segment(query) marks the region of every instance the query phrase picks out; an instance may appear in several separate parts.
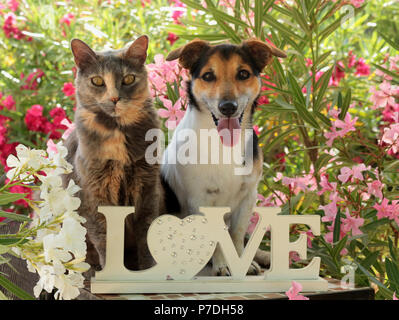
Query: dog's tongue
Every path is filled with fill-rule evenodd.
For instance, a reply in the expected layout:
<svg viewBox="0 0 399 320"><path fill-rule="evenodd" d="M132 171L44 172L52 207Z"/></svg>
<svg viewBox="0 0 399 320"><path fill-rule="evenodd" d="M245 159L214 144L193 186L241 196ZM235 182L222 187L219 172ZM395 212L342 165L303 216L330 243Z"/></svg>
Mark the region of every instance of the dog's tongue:
<svg viewBox="0 0 399 320"><path fill-rule="evenodd" d="M218 120L218 124L217 129L221 140L223 144L223 145L231 147L237 144L241 131L240 123L238 118L222 118Z"/></svg>

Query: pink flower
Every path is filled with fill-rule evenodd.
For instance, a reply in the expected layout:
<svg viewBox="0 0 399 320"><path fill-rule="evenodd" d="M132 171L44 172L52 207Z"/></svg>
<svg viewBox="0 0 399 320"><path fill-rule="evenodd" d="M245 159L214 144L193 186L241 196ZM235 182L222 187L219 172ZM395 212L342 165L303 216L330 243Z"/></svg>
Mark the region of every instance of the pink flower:
<svg viewBox="0 0 399 320"><path fill-rule="evenodd" d="M14 12L18 10L19 4L19 2L15 0L7 0L7 5L10 10Z"/></svg>
<svg viewBox="0 0 399 320"><path fill-rule="evenodd" d="M356 166L352 167L352 182L354 182L354 178L358 179L362 181L364 180L362 173L364 171L368 170L368 168L362 163Z"/></svg>
<svg viewBox="0 0 399 320"><path fill-rule="evenodd" d="M358 118L359 117L354 117L356 118L352 119L350 114L348 111L345 116L344 121L337 119L339 120L334 121L333 125L334 127L342 129L342 130L338 132L341 137L345 136L348 132L357 130L355 128L355 124Z"/></svg>
<svg viewBox="0 0 399 320"><path fill-rule="evenodd" d="M355 54L354 56L352 51L349 51L348 56L348 68L352 68L353 67L356 65L356 56Z"/></svg>
<svg viewBox="0 0 399 320"><path fill-rule="evenodd" d="M39 132L43 132L47 119L42 115L43 111L43 107L40 105L34 105L29 109L27 111L25 117L25 123L28 129L32 131Z"/></svg>
<svg viewBox="0 0 399 320"><path fill-rule="evenodd" d="M352 174L352 170L348 167L344 167L340 169L341 174L339 175L338 176L338 181L339 179L342 183L346 183L349 179Z"/></svg>
<svg viewBox="0 0 399 320"><path fill-rule="evenodd" d="M76 16L72 13L68 13L64 15L60 20L60 24L64 23L69 26L70 26L70 25L72 21L75 17Z"/></svg>
<svg viewBox="0 0 399 320"><path fill-rule="evenodd" d="M383 199L383 196L382 191L383 185L381 181L377 180L374 181L370 183L367 183L368 191L367 189L368 194L373 195L378 198Z"/></svg>
<svg viewBox="0 0 399 320"><path fill-rule="evenodd" d="M12 12L10 12L5 15L4 19L3 30L7 38L11 38L12 37L19 40L24 38L26 36L18 29L17 24L16 15Z"/></svg>
<svg viewBox="0 0 399 320"><path fill-rule="evenodd" d="M381 141L385 143L389 146L389 150L391 150L396 154L399 150L399 123L391 124L388 128L384 128L384 133L381 139Z"/></svg>
<svg viewBox="0 0 399 320"><path fill-rule="evenodd" d="M388 204L389 200L385 198L384 198L381 203L381 204L376 203L373 207L374 208L377 210L377 218L380 219L384 218L385 217L390 217L391 215L392 208L391 205Z"/></svg>
<svg viewBox="0 0 399 320"><path fill-rule="evenodd" d="M322 174L320 177L320 185L322 188L322 190L318 192L318 195L324 194L326 192L331 191L335 191L337 186L337 183L335 182L330 183L328 180L328 176L326 174Z"/></svg>
<svg viewBox="0 0 399 320"><path fill-rule="evenodd" d="M257 136L261 135L260 134L259 126L255 125L254 124L253 129L254 131Z"/></svg>
<svg viewBox="0 0 399 320"><path fill-rule="evenodd" d="M359 227L363 225L365 219L361 218L356 218L351 216L348 209L347 208L345 213L346 217L341 220L342 223L341 228L343 232L347 233L352 230L352 235L358 235L362 234L362 231L360 231Z"/></svg>
<svg viewBox="0 0 399 320"><path fill-rule="evenodd" d="M375 90L377 89L373 87L369 90L374 94L370 97L370 101L374 103L374 109L381 107L385 108L387 104L393 105L395 104L395 100L394 95L397 94L397 89L394 85L393 88L389 82L384 80L382 84L380 84L379 90Z"/></svg>
<svg viewBox="0 0 399 320"><path fill-rule="evenodd" d="M351 4L355 7L358 8L362 6L364 2L364 0L351 0Z"/></svg>
<svg viewBox="0 0 399 320"><path fill-rule="evenodd" d="M325 214L325 216L323 216L321 220L324 222L333 221L334 221L338 211L337 204L336 202L332 201L332 202L324 206L320 205L319 208L323 210Z"/></svg>
<svg viewBox="0 0 399 320"><path fill-rule="evenodd" d="M295 281L292 281L292 285L290 289L284 293L287 295L287 296L289 300L308 300L310 299L302 295L298 295L298 294L302 289L302 285L299 283Z"/></svg>
<svg viewBox="0 0 399 320"><path fill-rule="evenodd" d="M345 69L344 65L340 60L335 67L332 73L329 83L330 86L338 86L340 81L345 77Z"/></svg>
<svg viewBox="0 0 399 320"><path fill-rule="evenodd" d="M68 82L63 84L63 88L62 90L65 95L65 96L70 97L68 96L73 96L75 93L75 88L73 84L74 83Z"/></svg>
<svg viewBox="0 0 399 320"><path fill-rule="evenodd" d="M0 103L2 104L9 110L15 110L15 105L16 105L15 101L11 95L6 96L5 99Z"/></svg>
<svg viewBox="0 0 399 320"><path fill-rule="evenodd" d="M165 123L166 127L170 129L175 129L178 124L183 117L185 113L185 112L182 108L181 102L181 98L178 99L174 105L173 106L171 101L163 97L160 97L160 99L163 103L163 104L166 109L158 109L158 115L163 118L167 118L167 121Z"/></svg>
<svg viewBox="0 0 399 320"><path fill-rule="evenodd" d="M247 229L247 234L251 235L253 232L259 220L259 214L256 212L255 211L250 219L250 223Z"/></svg>
<svg viewBox="0 0 399 320"><path fill-rule="evenodd" d="M180 38L177 35L171 32L168 33L167 42L168 40L171 46Z"/></svg>
<svg viewBox="0 0 399 320"><path fill-rule="evenodd" d="M370 66L366 64L364 59L360 57L356 64L356 70L355 75L360 76L369 76L370 74Z"/></svg>
<svg viewBox="0 0 399 320"><path fill-rule="evenodd" d="M334 140L339 137L343 137L348 133L352 131L356 131L355 126L356 120L357 122L358 117L352 118L349 112L345 115L345 117L344 121L337 119L336 120L332 122L332 127L329 129L332 131L324 133L324 136L327 140L326 144L330 147L332 146ZM332 112L331 114L335 116L338 114L334 111L330 111ZM342 130L337 130L337 129L341 129Z"/></svg>
<svg viewBox="0 0 399 320"><path fill-rule="evenodd" d="M75 128L75 124L70 122L69 120L65 118L61 122L61 124L67 127L67 128L63 134L62 137L62 139L66 140L73 131Z"/></svg>
<svg viewBox="0 0 399 320"><path fill-rule="evenodd" d="M47 152L48 154L52 153L54 154L58 153L58 150L56 145L52 139L49 139L47 142Z"/></svg>
<svg viewBox="0 0 399 320"><path fill-rule="evenodd" d="M393 300L399 300L396 296L396 292L394 292L393 296Z"/></svg>
<svg viewBox="0 0 399 320"><path fill-rule="evenodd" d="M39 83L44 75L44 73L41 69L37 69L37 70L29 74L25 80L24 86L23 84L21 87L21 89L30 90L37 90L38 88ZM21 81L24 77L24 74L21 74Z"/></svg>

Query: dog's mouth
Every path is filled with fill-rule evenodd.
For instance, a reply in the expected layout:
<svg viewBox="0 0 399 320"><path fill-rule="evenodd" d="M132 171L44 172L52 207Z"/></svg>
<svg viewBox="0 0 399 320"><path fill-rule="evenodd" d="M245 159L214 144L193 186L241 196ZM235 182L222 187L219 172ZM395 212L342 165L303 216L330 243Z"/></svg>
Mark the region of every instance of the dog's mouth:
<svg viewBox="0 0 399 320"><path fill-rule="evenodd" d="M233 147L238 143L241 132L241 124L243 116L243 111L239 117L230 117L218 118L212 113L212 117L215 124L217 128L222 144L229 147Z"/></svg>

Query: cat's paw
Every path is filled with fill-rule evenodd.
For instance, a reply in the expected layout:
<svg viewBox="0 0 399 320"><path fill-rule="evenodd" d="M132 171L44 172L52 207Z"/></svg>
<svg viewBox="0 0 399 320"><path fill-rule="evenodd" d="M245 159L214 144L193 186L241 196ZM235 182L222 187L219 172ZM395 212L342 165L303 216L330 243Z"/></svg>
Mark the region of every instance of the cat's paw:
<svg viewBox="0 0 399 320"><path fill-rule="evenodd" d="M256 261L252 261L252 262L247 273L247 275L257 275L261 274L261 268L257 262Z"/></svg>
<svg viewBox="0 0 399 320"><path fill-rule="evenodd" d="M231 274L229 269L227 265L223 264L217 266L213 266L212 271L212 275L217 276L230 276Z"/></svg>

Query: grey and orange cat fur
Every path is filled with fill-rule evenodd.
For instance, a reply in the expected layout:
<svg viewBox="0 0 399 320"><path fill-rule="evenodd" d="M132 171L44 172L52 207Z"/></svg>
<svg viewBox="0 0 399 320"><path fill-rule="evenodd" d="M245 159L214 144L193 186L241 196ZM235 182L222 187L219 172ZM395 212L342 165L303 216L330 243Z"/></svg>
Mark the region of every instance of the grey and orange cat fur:
<svg viewBox="0 0 399 320"><path fill-rule="evenodd" d="M159 165L149 165L145 159L145 150L151 142L145 141L146 132L150 129L159 127L158 118L149 93L146 68L144 64L147 56L148 36L141 36L126 49L98 52L93 50L81 40L75 39L70 43L77 68L76 85L77 108L75 114L76 130L71 134L66 142L68 153L67 159L74 167L74 172L63 179L66 185L71 177L81 188L79 196L82 202L78 213L86 219L88 252L86 261L96 270L105 264L106 223L103 215L97 212L97 206L135 206L135 213L127 217L125 227L125 267L136 270L153 266L153 260L146 244L146 235L150 222L163 211L163 193L160 180Z"/></svg>

